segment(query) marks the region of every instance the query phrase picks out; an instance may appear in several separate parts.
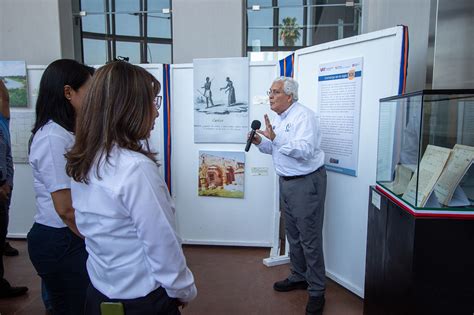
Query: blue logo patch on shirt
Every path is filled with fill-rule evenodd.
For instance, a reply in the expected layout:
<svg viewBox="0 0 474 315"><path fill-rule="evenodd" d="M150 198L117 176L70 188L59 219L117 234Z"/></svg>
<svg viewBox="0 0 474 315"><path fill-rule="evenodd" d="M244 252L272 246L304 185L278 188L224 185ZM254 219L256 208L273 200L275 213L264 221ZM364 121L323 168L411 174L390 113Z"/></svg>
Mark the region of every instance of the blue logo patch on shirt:
<svg viewBox="0 0 474 315"><path fill-rule="evenodd" d="M290 123L288 123L285 128L285 132L289 132L292 126L292 124Z"/></svg>

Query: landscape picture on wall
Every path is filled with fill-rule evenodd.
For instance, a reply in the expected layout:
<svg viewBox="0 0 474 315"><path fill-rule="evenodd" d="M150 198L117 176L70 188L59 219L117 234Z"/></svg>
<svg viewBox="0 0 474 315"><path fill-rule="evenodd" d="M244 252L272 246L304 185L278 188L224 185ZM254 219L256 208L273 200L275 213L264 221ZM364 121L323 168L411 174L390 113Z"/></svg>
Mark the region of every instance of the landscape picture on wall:
<svg viewBox="0 0 474 315"><path fill-rule="evenodd" d="M25 61L0 61L0 80L4 80L3 81L5 85L8 90L10 99L10 107L27 107L28 102L27 99L27 88L26 69L26 65Z"/></svg>
<svg viewBox="0 0 474 315"><path fill-rule="evenodd" d="M223 197L230 198L244 198L245 164L245 156L244 152L218 151L199 151L199 170L198 195L201 196Z"/></svg>
<svg viewBox="0 0 474 315"><path fill-rule="evenodd" d="M219 58L217 59L195 59L193 63L194 89L193 93L194 97L194 143L245 143L248 130L249 72L249 63L248 58Z"/></svg>

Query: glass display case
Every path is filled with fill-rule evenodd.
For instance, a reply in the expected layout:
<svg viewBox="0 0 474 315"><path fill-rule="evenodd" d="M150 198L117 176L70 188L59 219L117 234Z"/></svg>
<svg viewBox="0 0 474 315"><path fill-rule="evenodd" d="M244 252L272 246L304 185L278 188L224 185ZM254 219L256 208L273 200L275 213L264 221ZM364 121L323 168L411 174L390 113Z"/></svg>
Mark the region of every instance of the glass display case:
<svg viewBox="0 0 474 315"><path fill-rule="evenodd" d="M424 90L418 92L380 99L377 168L376 181L378 185L389 191L393 197L404 202L415 209L474 211L474 90Z"/></svg>

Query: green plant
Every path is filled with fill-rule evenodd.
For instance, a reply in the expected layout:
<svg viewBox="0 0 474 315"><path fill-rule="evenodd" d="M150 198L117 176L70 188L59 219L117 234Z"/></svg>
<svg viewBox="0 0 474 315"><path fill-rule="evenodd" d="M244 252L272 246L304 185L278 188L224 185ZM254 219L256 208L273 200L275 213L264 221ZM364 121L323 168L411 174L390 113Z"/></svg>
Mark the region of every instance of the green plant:
<svg viewBox="0 0 474 315"><path fill-rule="evenodd" d="M296 21L296 17L287 17L282 20L282 24L279 25L280 29L280 38L283 42L285 46L294 46L296 42L300 37L301 36L299 24Z"/></svg>

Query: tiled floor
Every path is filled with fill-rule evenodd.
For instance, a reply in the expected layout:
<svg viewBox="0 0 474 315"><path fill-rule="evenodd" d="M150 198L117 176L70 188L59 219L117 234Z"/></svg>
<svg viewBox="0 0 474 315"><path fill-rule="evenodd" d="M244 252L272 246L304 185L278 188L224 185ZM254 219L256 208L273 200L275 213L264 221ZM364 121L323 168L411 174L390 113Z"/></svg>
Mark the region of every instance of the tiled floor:
<svg viewBox="0 0 474 315"><path fill-rule="evenodd" d="M253 314L264 315L293 315L305 314L305 307L307 300L307 295L305 291L297 291L282 293L273 291L272 286L274 281L285 278L289 270L288 264L269 268L262 264L262 259L268 257L269 249L260 248L222 247L198 246L185 246L185 252L189 267L194 273L198 290L198 297L193 301L182 311L182 315L212 315L216 314L237 315L249 315ZM6 272L6 278L14 285L26 285L30 288L27 296L11 299L0 299L0 315L12 314L33 315L46 314L43 307L40 294L40 282L29 260L25 241L21 240L10 241L14 247L20 249L20 257L4 257ZM355 295L328 279L324 315L361 315L363 311L363 301Z"/></svg>

